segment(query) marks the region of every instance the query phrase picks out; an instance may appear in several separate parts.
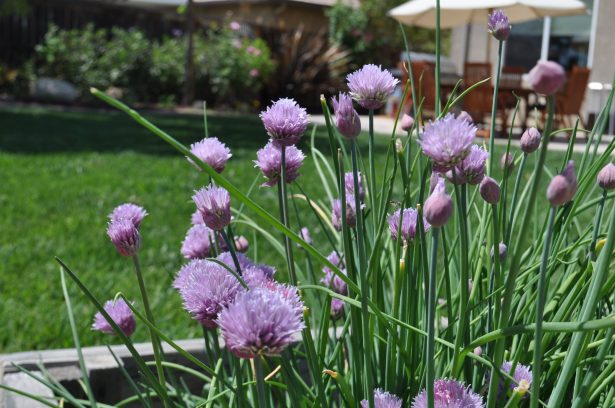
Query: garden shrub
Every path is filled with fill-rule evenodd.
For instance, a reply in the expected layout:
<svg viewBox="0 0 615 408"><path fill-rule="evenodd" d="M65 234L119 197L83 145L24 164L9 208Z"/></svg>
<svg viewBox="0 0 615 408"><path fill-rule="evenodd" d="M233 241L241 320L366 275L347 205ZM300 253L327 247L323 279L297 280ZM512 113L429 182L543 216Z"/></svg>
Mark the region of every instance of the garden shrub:
<svg viewBox="0 0 615 408"><path fill-rule="evenodd" d="M157 40L150 40L139 30L127 30L115 27L110 30L96 29L89 23L84 29L64 30L52 25L41 44L37 45L34 60L37 75L61 79L74 83L85 95L90 87L118 87L123 89L124 99L143 102L178 101L184 79L186 44L185 38L165 36ZM240 101L248 106L258 106L260 91L268 79L274 67L269 48L262 39L245 37L228 28L210 30L205 34L198 32L194 34L194 56L197 88L195 94L200 98L216 96L214 102L228 105L233 101Z"/></svg>

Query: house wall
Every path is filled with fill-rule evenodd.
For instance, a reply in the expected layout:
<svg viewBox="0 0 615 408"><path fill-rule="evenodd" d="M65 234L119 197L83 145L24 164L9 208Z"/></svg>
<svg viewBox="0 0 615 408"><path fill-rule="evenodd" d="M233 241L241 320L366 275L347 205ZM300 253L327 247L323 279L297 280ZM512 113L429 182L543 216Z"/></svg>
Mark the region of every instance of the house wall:
<svg viewBox="0 0 615 408"><path fill-rule="evenodd" d="M456 65L459 73L463 72L464 61L471 62L480 62L491 61L493 72L495 72L497 61L497 41L489 35L484 24L472 24L452 29L451 40L451 58Z"/></svg>
<svg viewBox="0 0 615 408"><path fill-rule="evenodd" d="M613 21L615 21L615 1L609 0L600 0L598 8L597 21L594 48L593 62L591 67L590 82L596 82L602 84L611 84L614 75L615 67L615 43L613 35ZM603 107L609 92L609 89L604 89L600 90L588 90L586 96L586 102L584 108L586 115L595 114ZM610 133L613 133L612 126Z"/></svg>
<svg viewBox="0 0 615 408"><path fill-rule="evenodd" d="M328 19L325 13L326 8L324 7L294 3L262 2L255 3L245 2L241 2L237 4L232 4L218 5L205 3L201 4L197 3L195 8L202 19L222 21L233 20L247 23L251 25L269 28L284 31L284 30L293 29L301 25L308 31L313 32L328 28Z"/></svg>

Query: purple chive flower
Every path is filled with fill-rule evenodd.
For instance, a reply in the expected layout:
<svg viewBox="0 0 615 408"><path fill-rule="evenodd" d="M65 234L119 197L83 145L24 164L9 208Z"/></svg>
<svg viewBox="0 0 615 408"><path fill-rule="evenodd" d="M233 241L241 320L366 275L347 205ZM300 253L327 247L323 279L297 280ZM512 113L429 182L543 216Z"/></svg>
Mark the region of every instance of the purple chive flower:
<svg viewBox="0 0 615 408"><path fill-rule="evenodd" d="M281 152L280 148L270 141L265 147L257 151L257 159L254 163L262 172L267 179L263 186L273 187L279 182L281 174ZM299 171L305 158L304 154L299 149L294 146L290 146L286 148L286 159L285 157L286 171L285 178L287 183L291 183L300 175Z"/></svg>
<svg viewBox="0 0 615 408"><path fill-rule="evenodd" d="M223 188L210 185L195 192L192 198L195 203L198 210L201 214L206 225L217 232L227 226L231 222L230 197L228 191Z"/></svg>
<svg viewBox="0 0 615 408"><path fill-rule="evenodd" d="M110 213L108 217L111 222L122 220L126 219L131 221L137 229L139 227L144 217L149 214L147 212L144 208L132 203L126 203L118 206Z"/></svg>
<svg viewBox="0 0 615 408"><path fill-rule="evenodd" d="M541 139L541 135L539 131L535 127L531 127L524 132L521 137L520 141L520 145L521 149L524 153L529 154L537 150L540 145Z"/></svg>
<svg viewBox="0 0 615 408"><path fill-rule="evenodd" d="M405 242L410 242L416 237L417 228L418 212L412 208L407 208L402 211L399 209L387 217L390 231L393 239L396 240L400 231L402 237ZM427 232L431 227L429 223L423 218L424 231ZM400 229L400 217L402 224Z"/></svg>
<svg viewBox="0 0 615 408"><path fill-rule="evenodd" d="M472 391L462 383L451 379L437 379L434 383L434 408L484 408L484 404L481 396ZM414 399L411 406L413 408L427 408L427 394L425 388Z"/></svg>
<svg viewBox="0 0 615 408"><path fill-rule="evenodd" d="M271 267L267 265L254 265L246 268L243 272L243 278L249 288L253 288L267 285L273 282L273 276L275 272L275 268Z"/></svg>
<svg viewBox="0 0 615 408"><path fill-rule="evenodd" d="M355 199L353 195L346 195L346 221L348 228L354 228L356 225L357 212L356 211ZM335 199L332 204L332 211L331 220L333 225L336 230L340 231L342 228L342 205L340 199Z"/></svg>
<svg viewBox="0 0 615 408"><path fill-rule="evenodd" d="M122 297L114 301L109 299L104 305L104 309L125 335L129 337L134 333L136 326L136 322L132 311ZM114 329L100 312L95 314L92 329L107 334L115 334Z"/></svg>
<svg viewBox="0 0 615 408"><path fill-rule="evenodd" d="M424 203L424 217L431 226L436 227L441 227L446 223L452 214L453 208L452 198L447 194L444 179L440 178L435 187L432 193Z"/></svg>
<svg viewBox="0 0 615 408"><path fill-rule="evenodd" d="M222 262L232 269L236 270L234 262L232 256L230 252L224 252L220 254L216 259ZM250 267L255 266L254 262L253 262L242 253L236 253L239 264L242 271Z"/></svg>
<svg viewBox="0 0 615 408"><path fill-rule="evenodd" d="M402 400L396 396L380 389L374 389L374 408L402 408ZM369 403L366 399L361 402L361 408L369 408Z"/></svg>
<svg viewBox="0 0 615 408"><path fill-rule="evenodd" d="M352 98L356 100L364 108L372 110L381 108L386 102L388 98L393 92L396 86L399 82L390 72L372 64L368 64L347 76L347 82Z"/></svg>
<svg viewBox="0 0 615 408"><path fill-rule="evenodd" d="M597 181L600 187L606 190L610 190L615 189L615 165L609 163L603 167L600 171L597 176Z"/></svg>
<svg viewBox="0 0 615 408"><path fill-rule="evenodd" d="M181 269L175 280L174 286L178 289L183 301L184 308L198 321L206 328L213 328L217 326L215 320L222 308L233 302L238 293L244 290L238 279L222 266L214 262L203 260L194 260Z"/></svg>
<svg viewBox="0 0 615 408"><path fill-rule="evenodd" d="M454 168L455 171L453 175L453 170L449 170L446 174L447 179L456 184L463 184L468 183L472 185L476 185L480 183L485 174L485 163L490 154L484 149L474 144L471 147L470 153Z"/></svg>
<svg viewBox="0 0 615 408"><path fill-rule="evenodd" d="M327 257L326 259L334 265L343 270L345 267L343 260L336 251L332 251ZM325 277L321 282L328 286L328 282L330 282L332 278L327 278L327 276L334 276L333 271L325 265L322 270L325 275ZM327 279L326 282L324 279Z"/></svg>
<svg viewBox="0 0 615 408"><path fill-rule="evenodd" d="M299 234L304 241L309 244L312 244L312 240L311 238L309 229L306 227L302 227Z"/></svg>
<svg viewBox="0 0 615 408"><path fill-rule="evenodd" d="M510 381L510 390L517 392L523 395L530 389L533 379L532 372L529 367L518 363L515 367L514 372L511 372L513 365L513 363L509 361L503 363L501 367L501 371L508 373L512 376L514 381ZM500 389L501 387L503 390L505 379L500 379Z"/></svg>
<svg viewBox="0 0 615 408"><path fill-rule="evenodd" d="M254 358L261 355L274 356L278 355L291 344L299 340L301 330L305 327L303 321L303 305L294 288L294 298L287 297L282 290L273 290L266 287L256 287L240 294L236 297L234 302L222 310L217 321L227 348L239 358Z"/></svg>
<svg viewBox="0 0 615 408"><path fill-rule="evenodd" d="M198 209L194 211L191 216L191 224L194 225L204 224L203 216L202 215Z"/></svg>
<svg viewBox="0 0 615 408"><path fill-rule="evenodd" d="M354 139L361 133L361 124L359 115L353 107L352 99L348 94L340 92L338 99L333 96L332 101L335 117L335 123L341 135L349 139Z"/></svg>
<svg viewBox="0 0 615 408"><path fill-rule="evenodd" d="M444 118L430 123L426 128L419 142L424 154L432 159L435 171L444 172L457 165L470 153L472 144L477 130L473 124L469 123L462 119L456 118L451 114L447 114Z"/></svg>
<svg viewBox="0 0 615 408"><path fill-rule="evenodd" d="M181 247L181 254L187 259L201 259L209 257L211 254L212 245L214 241L213 231L204 224L198 224L192 226L188 231Z"/></svg>
<svg viewBox="0 0 615 408"><path fill-rule="evenodd" d="M321 283L325 286L330 288L335 292L342 295L348 295L348 289L347 284L329 268L324 268L325 276L321 279ZM348 275L346 271L341 265L341 271L344 275Z"/></svg>
<svg viewBox="0 0 615 408"><path fill-rule="evenodd" d="M227 162L232 157L231 152L224 143L220 142L216 137L209 137L190 145L190 149L193 154L202 161L214 169L218 173L222 172ZM200 167L191 159L187 157L188 161L196 167L200 171Z"/></svg>
<svg viewBox="0 0 615 408"><path fill-rule="evenodd" d="M564 68L556 62L550 61L541 61L537 61L537 65L528 73L528 79L533 89L540 94L547 95L553 95L559 90L566 80L566 74Z"/></svg>
<svg viewBox="0 0 615 408"><path fill-rule="evenodd" d="M491 35L499 41L506 41L510 35L511 29L508 18L505 13L501 10L496 10L491 14L489 15L488 22L488 30Z"/></svg>
<svg viewBox="0 0 615 408"><path fill-rule="evenodd" d="M353 172L348 172L344 174L345 190L347 195L354 195L354 177ZM363 202L365 198L365 191L363 183L363 179L360 172L358 172L359 195L360 201Z"/></svg>
<svg viewBox="0 0 615 408"><path fill-rule="evenodd" d="M501 193L500 187L496 180L490 177L485 176L480 184L479 191L482 197L487 203L491 204L495 204L499 202Z"/></svg>
<svg viewBox="0 0 615 408"><path fill-rule="evenodd" d="M571 201L576 193L578 185L577 179L574 168L574 163L571 159L568 163L566 167L562 173L555 176L551 181L547 189L547 197L552 206L561 206Z"/></svg>
<svg viewBox="0 0 615 408"><path fill-rule="evenodd" d="M400 126L403 131L408 132L411 130L414 124L414 119L409 115L404 113L401 119Z"/></svg>
<svg viewBox="0 0 615 408"><path fill-rule="evenodd" d="M309 123L308 116L305 109L300 107L294 100L286 98L281 98L275 102L263 112L261 112L260 117L269 136L272 142L278 146L290 146L297 143L306 130Z"/></svg>
<svg viewBox="0 0 615 408"><path fill-rule="evenodd" d="M332 298L331 300L330 311L331 317L335 320L342 316L343 315L345 302L343 300L336 298Z"/></svg>
<svg viewBox="0 0 615 408"><path fill-rule="evenodd" d="M140 246L140 235L138 230L131 220L127 219L122 219L110 222L108 226L107 233L111 241L115 246L120 255L128 257L136 254Z"/></svg>

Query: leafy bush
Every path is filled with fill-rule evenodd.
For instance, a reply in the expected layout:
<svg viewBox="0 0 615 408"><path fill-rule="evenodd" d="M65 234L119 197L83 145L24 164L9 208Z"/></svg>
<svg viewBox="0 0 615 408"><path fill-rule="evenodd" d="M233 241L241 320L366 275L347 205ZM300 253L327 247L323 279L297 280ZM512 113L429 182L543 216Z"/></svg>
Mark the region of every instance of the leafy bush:
<svg viewBox="0 0 615 408"><path fill-rule="evenodd" d="M150 101L178 101L184 79L186 44L185 38L166 36L159 40L151 41L140 31L115 28L110 30L96 29L91 24L80 30L62 30L55 26L51 26L42 43L37 46L34 62L37 74L66 80L74 84L85 92L92 86L104 89L112 86L125 89L129 100ZM229 28L210 30L206 35L195 33L194 57L196 70L197 97L215 97L215 101L229 105L234 101L246 101L253 105L274 67L269 48L263 40L243 37Z"/></svg>
<svg viewBox="0 0 615 408"><path fill-rule="evenodd" d="M330 22L330 41L340 45L351 51L351 56L354 66L358 66L376 61L386 66L395 66L399 59L399 53L405 48L401 32L398 23L386 15L389 10L404 2L406 0L363 0L358 7L352 7L339 1L327 11ZM410 42L409 46L412 51L435 53L435 30L414 27L403 27ZM447 30L442 32L442 50L446 55L450 42L450 32Z"/></svg>
<svg viewBox="0 0 615 408"><path fill-rule="evenodd" d="M210 29L204 37L197 36L195 43L195 65L197 69L197 81L205 81L216 101L227 104L235 102L237 105L244 101L253 102L259 95L260 91L272 72L274 67L269 48L262 39L252 39L241 36L235 31L227 27L220 29Z"/></svg>

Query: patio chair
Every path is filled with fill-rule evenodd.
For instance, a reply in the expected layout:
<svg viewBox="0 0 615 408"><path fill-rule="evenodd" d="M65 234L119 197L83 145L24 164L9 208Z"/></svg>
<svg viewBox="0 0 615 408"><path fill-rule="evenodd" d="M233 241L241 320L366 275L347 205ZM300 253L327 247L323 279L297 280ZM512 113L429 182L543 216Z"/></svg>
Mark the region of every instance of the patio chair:
<svg viewBox="0 0 615 408"><path fill-rule="evenodd" d="M463 109L471 115L473 120L478 123L484 123L484 116L491 114L492 96L493 91L491 85L484 84L475 88L464 97L463 102ZM491 76L491 64L487 63L479 63L472 62L464 64L464 73L463 80L464 88L467 88L486 78ZM482 131L479 135L484 136Z"/></svg>
<svg viewBox="0 0 615 408"><path fill-rule="evenodd" d="M417 103L421 108L423 118L434 118L435 108L435 64L425 61L412 62L412 73L417 95ZM404 111L407 113L412 106L412 96L409 89L403 102ZM403 68L402 83L405 84L408 79L408 73Z"/></svg>
<svg viewBox="0 0 615 408"><path fill-rule="evenodd" d="M556 94L556 117L555 115L556 125L562 125L565 127L574 127L574 119L571 117L578 117L582 127L586 127L580 112L584 98L588 83L590 73L590 69L574 66L570 72L566 83L562 91Z"/></svg>

